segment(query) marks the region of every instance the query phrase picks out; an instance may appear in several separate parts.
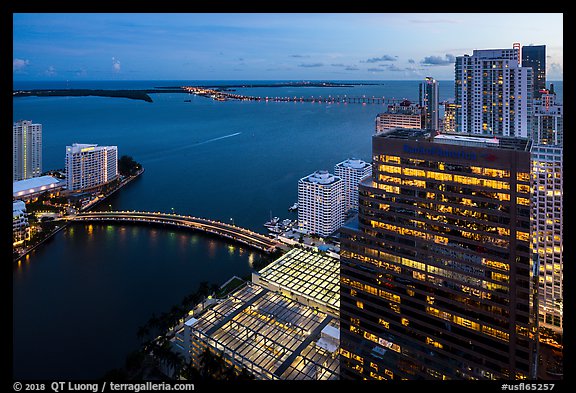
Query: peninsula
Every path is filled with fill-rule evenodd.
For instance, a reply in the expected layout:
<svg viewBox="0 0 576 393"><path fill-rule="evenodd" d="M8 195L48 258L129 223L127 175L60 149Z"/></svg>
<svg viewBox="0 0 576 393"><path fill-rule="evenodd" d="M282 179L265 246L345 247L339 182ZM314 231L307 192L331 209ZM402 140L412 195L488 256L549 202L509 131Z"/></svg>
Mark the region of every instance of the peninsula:
<svg viewBox="0 0 576 393"><path fill-rule="evenodd" d="M52 96L88 96L111 97L125 98L141 100L149 102L153 102L152 98L149 95L149 93L183 93L182 88L176 88L172 89L164 89L158 90L154 89L136 90L115 90L93 89L46 89L24 90L13 90L13 97L39 96L43 97Z"/></svg>

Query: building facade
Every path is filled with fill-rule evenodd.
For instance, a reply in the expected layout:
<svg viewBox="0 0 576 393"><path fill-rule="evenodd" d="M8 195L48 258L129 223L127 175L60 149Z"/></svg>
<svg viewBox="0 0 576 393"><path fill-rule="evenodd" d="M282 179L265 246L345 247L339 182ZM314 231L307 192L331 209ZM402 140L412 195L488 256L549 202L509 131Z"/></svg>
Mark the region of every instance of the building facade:
<svg viewBox="0 0 576 393"><path fill-rule="evenodd" d="M372 167L371 164L359 159L354 158L350 158L335 165L334 171L335 175L339 177L343 180L344 196L344 211L346 212L352 209L357 210L358 206L358 184L365 178L371 175L372 171Z"/></svg>
<svg viewBox="0 0 576 393"><path fill-rule="evenodd" d="M17 246L23 244L25 241L30 240L30 228L28 220L26 214L26 207L25 202L18 200L13 202L13 246Z"/></svg>
<svg viewBox="0 0 576 393"><path fill-rule="evenodd" d="M373 175L359 185L359 213L357 222L348 222L341 230L341 377L347 379L516 379L535 378L537 338L537 284L531 259L530 220L530 156L528 140L440 134L434 137L422 130L396 130L373 136Z"/></svg>
<svg viewBox="0 0 576 393"><path fill-rule="evenodd" d="M532 232L533 250L535 261L538 265L539 277L539 326L548 328L559 334L563 334L563 191L563 148L561 144L534 144L531 149L532 157L532 174L533 182L532 207L533 213Z"/></svg>
<svg viewBox="0 0 576 393"><path fill-rule="evenodd" d="M376 117L376 123L375 125L376 133L380 133L386 130L397 128L422 128L424 124L424 116L421 107L413 104L409 101L405 100L398 104L393 104L389 105L386 112L378 114Z"/></svg>
<svg viewBox="0 0 576 393"><path fill-rule="evenodd" d="M538 102L534 107L534 127L533 138L535 144L558 145L563 145L563 106L556 102L556 94L545 89Z"/></svg>
<svg viewBox="0 0 576 393"><path fill-rule="evenodd" d="M523 67L531 67L533 70L533 76L534 80L533 87L533 98L540 98L542 93L541 92L546 89L546 45L531 45L529 46L523 46L521 55Z"/></svg>
<svg viewBox="0 0 576 393"><path fill-rule="evenodd" d="M75 143L70 146L66 146L66 158L65 162L67 189L70 191L85 190L103 185L117 178L118 174L118 155L116 146L99 146L96 144L81 144Z"/></svg>
<svg viewBox="0 0 576 393"><path fill-rule="evenodd" d="M563 107L555 101L556 95L552 92L543 89L539 102L535 106L535 126L534 139L532 147L532 172L533 184L532 205L534 218L532 229L534 257L539 266L539 325L561 335L563 334L563 181Z"/></svg>
<svg viewBox="0 0 576 393"><path fill-rule="evenodd" d="M34 177L40 176L42 172L42 124L37 124L27 120L23 120L13 123L13 182L28 179Z"/></svg>
<svg viewBox="0 0 576 393"><path fill-rule="evenodd" d="M298 185L298 229L322 236L328 236L334 232L342 226L344 219L344 184L341 178L333 175L324 170L319 170L299 180Z"/></svg>
<svg viewBox="0 0 576 393"><path fill-rule="evenodd" d="M474 50L473 56L466 55L457 57L455 65L455 84L456 132L525 138L530 138L533 109L533 76L531 67L522 67L519 63L519 49L495 49L493 50Z"/></svg>
<svg viewBox="0 0 576 393"><path fill-rule="evenodd" d="M446 102L444 105L443 129L444 132L456 132L456 110L459 106L453 102Z"/></svg>
<svg viewBox="0 0 576 393"><path fill-rule="evenodd" d="M431 131L437 131L440 129L439 118L439 104L438 81L431 77L426 77L424 81L419 84L419 103L424 115L424 124L422 128Z"/></svg>

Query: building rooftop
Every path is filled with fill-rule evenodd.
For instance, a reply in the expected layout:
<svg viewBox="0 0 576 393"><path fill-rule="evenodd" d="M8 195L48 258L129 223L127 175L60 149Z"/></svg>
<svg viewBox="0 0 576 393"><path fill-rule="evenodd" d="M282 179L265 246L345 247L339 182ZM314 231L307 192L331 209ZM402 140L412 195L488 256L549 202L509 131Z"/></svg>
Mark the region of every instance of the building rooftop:
<svg viewBox="0 0 576 393"><path fill-rule="evenodd" d="M394 128L385 130L379 133L374 136L381 138L399 139L414 140L424 140L430 138L430 131L422 129L408 128Z"/></svg>
<svg viewBox="0 0 576 393"><path fill-rule="evenodd" d="M362 169L367 167L371 165L370 164L360 159L355 158L351 158L337 164L336 165L336 166L341 167L343 167L355 169Z"/></svg>
<svg viewBox="0 0 576 393"><path fill-rule="evenodd" d="M340 278L339 271L340 267L339 260L319 253L302 249L294 248L256 274L259 275L260 280L264 279L286 289L291 292L316 301L325 304L332 306L332 308L339 309L340 301Z"/></svg>
<svg viewBox="0 0 576 393"><path fill-rule="evenodd" d="M36 177L19 181L13 182L13 196L19 196L49 189L64 185L65 183L52 176L39 176L41 177Z"/></svg>
<svg viewBox="0 0 576 393"><path fill-rule="evenodd" d="M321 184L325 185L334 183L341 180L341 178L332 174L325 170L319 170L299 180L301 181L317 184Z"/></svg>
<svg viewBox="0 0 576 393"><path fill-rule="evenodd" d="M20 200L15 200L17 201L13 201L13 212L18 211L26 211L26 207L25 202Z"/></svg>
<svg viewBox="0 0 576 393"><path fill-rule="evenodd" d="M257 379L310 380L339 379L339 365L338 346L335 346L335 333L331 330L331 335L321 334L327 325L338 330L338 319L254 284L248 283L230 295L227 299L206 310L191 327L191 334L240 364L256 375Z"/></svg>
<svg viewBox="0 0 576 393"><path fill-rule="evenodd" d="M439 144L465 146L482 147L528 151L530 151L531 141L525 138L518 138L514 137L477 134L449 132L442 133L435 135L431 135L429 131L423 129L401 128L394 128L375 135L375 137L384 138L420 141L427 141Z"/></svg>

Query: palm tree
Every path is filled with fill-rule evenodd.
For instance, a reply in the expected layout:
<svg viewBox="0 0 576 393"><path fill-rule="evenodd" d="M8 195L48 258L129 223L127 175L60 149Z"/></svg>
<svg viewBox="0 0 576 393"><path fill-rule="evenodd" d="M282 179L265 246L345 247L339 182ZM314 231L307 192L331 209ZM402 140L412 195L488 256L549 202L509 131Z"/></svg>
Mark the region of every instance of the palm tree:
<svg viewBox="0 0 576 393"><path fill-rule="evenodd" d="M207 346L204 351L200 356L200 367L201 365L200 373L203 379L213 380L218 379L222 372L222 363L220 363L218 359Z"/></svg>
<svg viewBox="0 0 576 393"><path fill-rule="evenodd" d="M254 380L255 378L255 376L251 373L244 367L243 367L240 373L237 377L237 380Z"/></svg>
<svg viewBox="0 0 576 393"><path fill-rule="evenodd" d="M150 331L150 327L149 329L148 325L144 325L140 327L139 327L137 332L137 336L142 342L146 341L149 339Z"/></svg>

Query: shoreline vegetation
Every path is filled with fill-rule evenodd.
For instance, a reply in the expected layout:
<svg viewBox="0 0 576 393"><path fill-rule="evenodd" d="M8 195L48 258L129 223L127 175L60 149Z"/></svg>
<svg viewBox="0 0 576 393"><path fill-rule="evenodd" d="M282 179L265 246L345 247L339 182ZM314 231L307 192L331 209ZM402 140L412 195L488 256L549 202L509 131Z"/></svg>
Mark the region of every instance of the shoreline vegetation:
<svg viewBox="0 0 576 393"><path fill-rule="evenodd" d="M149 94L164 93L188 93L180 86L168 86L164 87L156 87L153 89L138 89L134 90L122 89L117 90L113 89L109 90L105 89L42 89L20 90L13 90L13 97L26 97L30 96L47 97L55 96L64 97L70 97L93 96L119 98L125 98L141 100L148 102L154 102ZM344 83L322 82L286 82L282 83L262 83L219 85L202 85L196 86L202 88L212 88L217 91L233 91L234 88L246 88L265 87L269 88L280 87L352 87L356 85L375 85L378 83Z"/></svg>
<svg viewBox="0 0 576 393"><path fill-rule="evenodd" d="M73 96L77 97L84 96L114 97L119 98L125 98L141 100L148 102L153 102L152 98L149 95L149 93L180 93L184 92L180 89L175 90L171 89L156 90L152 89L142 90L111 90L89 89L41 89L39 90L15 90L13 93L13 97L22 97L33 96L46 97L53 96L68 97Z"/></svg>

